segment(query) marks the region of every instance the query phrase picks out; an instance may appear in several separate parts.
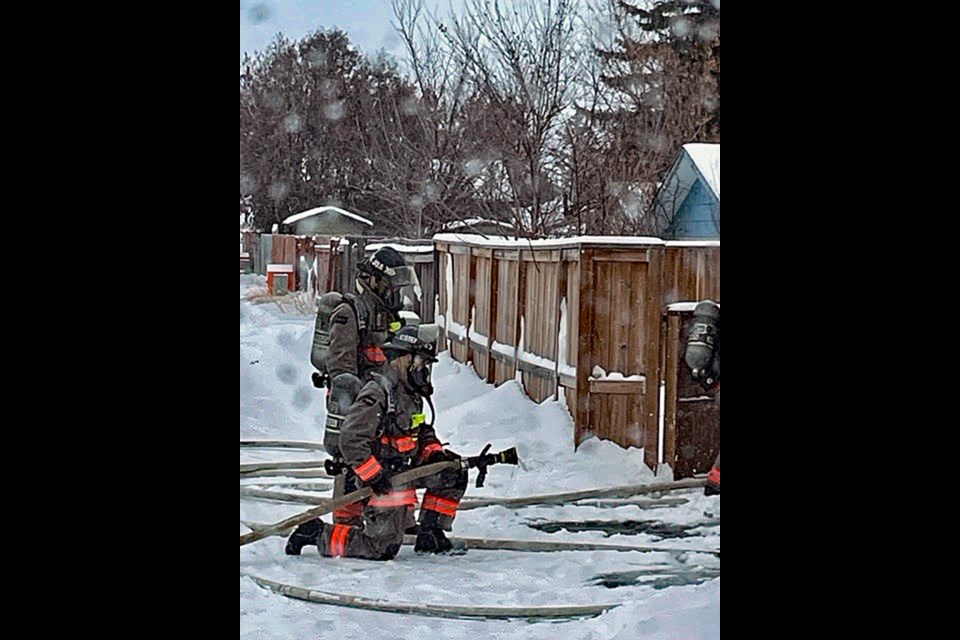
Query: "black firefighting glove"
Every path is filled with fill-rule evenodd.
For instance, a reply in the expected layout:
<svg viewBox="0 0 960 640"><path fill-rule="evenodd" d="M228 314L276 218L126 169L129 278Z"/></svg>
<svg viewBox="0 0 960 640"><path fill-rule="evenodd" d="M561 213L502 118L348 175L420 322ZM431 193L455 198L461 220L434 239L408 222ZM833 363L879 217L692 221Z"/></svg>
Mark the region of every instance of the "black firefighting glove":
<svg viewBox="0 0 960 640"><path fill-rule="evenodd" d="M384 495L388 493L392 490L392 486L390 480L382 469L372 478L364 483L366 485L372 488L377 495Z"/></svg>
<svg viewBox="0 0 960 640"><path fill-rule="evenodd" d="M426 462L431 464L434 463L448 461L460 460L461 456L450 450L444 449L432 452L427 458Z"/></svg>
<svg viewBox="0 0 960 640"><path fill-rule="evenodd" d="M348 469L348 466L340 459L335 460L333 459L326 459L324 462L324 468L327 473L332 476L338 475Z"/></svg>
<svg viewBox="0 0 960 640"><path fill-rule="evenodd" d="M457 487L466 488L467 480L467 473L460 469L446 469L440 472L439 477L442 483L449 487ZM432 463L448 461L457 461L461 459L461 456L450 450L441 450L431 453L427 460L428 463Z"/></svg>

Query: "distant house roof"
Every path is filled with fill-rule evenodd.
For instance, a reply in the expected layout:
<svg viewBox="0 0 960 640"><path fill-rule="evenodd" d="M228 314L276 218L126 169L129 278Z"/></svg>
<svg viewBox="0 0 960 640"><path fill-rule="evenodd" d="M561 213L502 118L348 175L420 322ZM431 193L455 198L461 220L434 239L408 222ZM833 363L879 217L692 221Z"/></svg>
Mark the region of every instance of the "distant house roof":
<svg viewBox="0 0 960 640"><path fill-rule="evenodd" d="M296 214L285 219L282 224L293 224L301 220L314 216L330 212L339 214L353 219L370 226L374 226L373 222L359 215L335 206L322 206Z"/></svg>
<svg viewBox="0 0 960 640"><path fill-rule="evenodd" d="M684 145L683 149L689 155L705 184L709 186L718 199L720 199L720 144L703 144L697 143Z"/></svg>
<svg viewBox="0 0 960 640"><path fill-rule="evenodd" d="M652 210L658 233L666 239L677 240L688 238L719 238L720 192L720 144L691 143L683 146L671 168L664 177L653 204Z"/></svg>

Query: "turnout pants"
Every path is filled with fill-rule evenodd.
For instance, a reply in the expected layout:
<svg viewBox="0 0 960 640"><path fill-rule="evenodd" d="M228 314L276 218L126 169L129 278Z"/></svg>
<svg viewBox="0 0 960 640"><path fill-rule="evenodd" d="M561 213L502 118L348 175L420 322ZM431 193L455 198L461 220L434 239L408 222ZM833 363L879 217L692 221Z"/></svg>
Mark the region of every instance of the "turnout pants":
<svg viewBox="0 0 960 640"><path fill-rule="evenodd" d="M447 471L420 479L413 485L395 486L389 494L371 496L361 508L359 522L355 519L343 522L335 521L334 525L324 524L318 543L321 554L330 557L340 556L376 560L388 560L394 558L401 547L409 516L417 501L416 488L427 488L420 510L421 522L427 510L437 512L439 527L450 531L460 501L467 488L467 471Z"/></svg>
<svg viewBox="0 0 960 640"><path fill-rule="evenodd" d="M346 505L340 509L334 511L333 518L335 524L344 524L358 526L363 523L363 510L369 499ZM360 489L362 484L358 480L356 474L348 470L335 477L333 492L333 500ZM405 522L405 530L416 526L415 512L417 503L416 494L414 493L413 500L407 507L407 512Z"/></svg>

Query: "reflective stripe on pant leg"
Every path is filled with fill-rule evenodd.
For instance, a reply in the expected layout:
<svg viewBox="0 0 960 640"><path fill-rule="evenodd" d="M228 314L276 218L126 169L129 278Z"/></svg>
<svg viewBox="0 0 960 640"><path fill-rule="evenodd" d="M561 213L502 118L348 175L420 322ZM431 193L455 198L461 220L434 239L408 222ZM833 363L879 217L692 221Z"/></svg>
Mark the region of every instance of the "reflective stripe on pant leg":
<svg viewBox="0 0 960 640"><path fill-rule="evenodd" d="M442 529L448 531L452 530L452 526L459 503L466 490L467 484L467 472L463 471L458 474L443 473L431 475L421 479L417 484L427 489L420 511L420 521L423 521L424 514L434 512L439 514L438 522ZM438 503L438 499L444 501Z"/></svg>
<svg viewBox="0 0 960 640"><path fill-rule="evenodd" d="M368 504L371 507L382 508L405 507L416 504L416 492L414 488L395 490L383 495L375 495L370 498Z"/></svg>
<svg viewBox="0 0 960 640"><path fill-rule="evenodd" d="M436 511L443 515L455 517L459 504L459 500L452 500L427 493L423 500L421 508L423 509Z"/></svg>
<svg viewBox="0 0 960 640"><path fill-rule="evenodd" d="M346 555L346 542L348 534L353 527L349 525L337 524L333 528L330 538L329 552L332 557L337 557Z"/></svg>

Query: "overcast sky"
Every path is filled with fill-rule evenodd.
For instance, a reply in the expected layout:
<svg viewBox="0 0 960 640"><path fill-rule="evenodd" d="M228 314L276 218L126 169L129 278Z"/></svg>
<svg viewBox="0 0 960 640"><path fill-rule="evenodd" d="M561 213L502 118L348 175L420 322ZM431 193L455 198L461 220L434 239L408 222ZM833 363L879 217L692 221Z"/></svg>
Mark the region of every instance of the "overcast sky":
<svg viewBox="0 0 960 640"><path fill-rule="evenodd" d="M391 26L392 13L389 0L240 0L240 55L262 49L280 32L292 39L297 39L316 29L337 27L345 31L353 42L361 47L365 53L372 54L382 48L395 54L400 53L400 42Z"/></svg>

